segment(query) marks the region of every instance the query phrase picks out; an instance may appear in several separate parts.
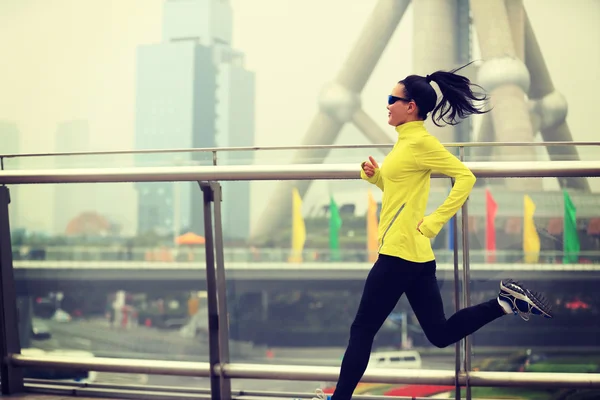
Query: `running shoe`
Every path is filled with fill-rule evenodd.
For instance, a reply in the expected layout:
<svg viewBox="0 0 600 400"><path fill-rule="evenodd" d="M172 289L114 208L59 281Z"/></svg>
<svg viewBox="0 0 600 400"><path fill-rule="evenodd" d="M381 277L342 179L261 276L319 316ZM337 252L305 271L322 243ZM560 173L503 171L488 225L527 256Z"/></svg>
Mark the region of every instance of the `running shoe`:
<svg viewBox="0 0 600 400"><path fill-rule="evenodd" d="M506 311L511 310L512 313L520 316L523 320L528 321L530 315L539 315L548 318L552 318L551 309L549 303L542 294L528 290L520 283L511 279L500 282L500 292L498 296L498 301Z"/></svg>

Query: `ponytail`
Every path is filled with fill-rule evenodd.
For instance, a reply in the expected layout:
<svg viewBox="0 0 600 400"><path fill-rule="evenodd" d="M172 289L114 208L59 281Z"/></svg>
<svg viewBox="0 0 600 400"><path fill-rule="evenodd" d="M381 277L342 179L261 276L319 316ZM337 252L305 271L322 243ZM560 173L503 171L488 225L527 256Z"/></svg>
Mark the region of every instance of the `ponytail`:
<svg viewBox="0 0 600 400"><path fill-rule="evenodd" d="M441 71L437 71L426 77L438 85L442 94L442 98L432 111L432 119L437 126L441 126L440 121L450 125L455 125L460 122L459 119L463 119L473 114L482 114L490 110L484 111L472 103L476 101L485 101L489 98L483 93L472 92L471 86L477 87L483 90L481 87L470 82L468 78L454 73L470 64L455 69L449 72Z"/></svg>
<svg viewBox="0 0 600 400"><path fill-rule="evenodd" d="M419 116L425 120L430 111L434 125L443 126L443 124L456 125L463 119L473 114L482 114L489 111L474 105L476 101L482 102L489 99L484 93L473 92L471 87L477 87L483 90L480 86L473 84L464 76L455 73L471 63L450 71L437 71L424 77L416 75L412 75L399 82L403 84L408 98L413 99L419 108ZM436 106L437 96L430 82L434 81L440 89L442 97Z"/></svg>

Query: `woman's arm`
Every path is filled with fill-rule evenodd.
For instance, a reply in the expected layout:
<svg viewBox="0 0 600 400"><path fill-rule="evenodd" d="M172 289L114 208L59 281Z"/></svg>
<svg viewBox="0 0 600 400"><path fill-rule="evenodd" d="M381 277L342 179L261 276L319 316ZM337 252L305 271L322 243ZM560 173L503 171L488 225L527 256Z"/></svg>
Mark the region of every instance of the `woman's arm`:
<svg viewBox="0 0 600 400"><path fill-rule="evenodd" d="M431 214L425 217L418 228L423 235L429 238L433 238L438 234L445 223L454 216L467 199L475 183L476 179L472 172L455 156L451 153L433 136L429 135L416 145L414 154L417 162L421 168L439 172L455 179L454 185L448 196L441 206Z"/></svg>

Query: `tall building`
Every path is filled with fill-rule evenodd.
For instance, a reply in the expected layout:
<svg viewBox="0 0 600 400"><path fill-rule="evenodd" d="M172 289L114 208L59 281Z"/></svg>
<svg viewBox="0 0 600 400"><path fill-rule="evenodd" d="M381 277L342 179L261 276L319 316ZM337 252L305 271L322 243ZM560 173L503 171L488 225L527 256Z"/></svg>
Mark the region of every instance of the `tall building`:
<svg viewBox="0 0 600 400"><path fill-rule="evenodd" d="M229 62L222 62L218 71L217 82L217 131L215 143L217 147L248 147L254 145L255 127L255 77L253 72L243 69L243 54L223 48L221 57ZM223 207L222 218L224 236L229 239L248 239L250 232L250 190L251 182L247 181L222 182ZM248 164L253 163L253 152L223 152L219 154L218 162L225 165Z"/></svg>
<svg viewBox="0 0 600 400"><path fill-rule="evenodd" d="M98 188L98 184L58 184L54 185L53 229L53 233L59 235L66 234L67 227L70 221L85 212L94 212L96 208L95 192ZM88 151L90 147L90 140L89 125L87 120L73 120L60 123L57 128L55 139L55 152L71 152ZM84 156L76 157L55 157L54 164L56 168L69 168L86 167L90 159Z"/></svg>
<svg viewBox="0 0 600 400"><path fill-rule="evenodd" d="M12 122L0 120L0 154L4 155L13 154L18 154L20 151L19 141L20 139L19 130L16 124ZM18 185L9 185L11 200L9 207L9 214L11 229L16 229L21 228L22 223L19 218L18 205L20 202ZM3 159L3 169L11 170L19 168L19 158Z"/></svg>
<svg viewBox="0 0 600 400"><path fill-rule="evenodd" d="M232 16L230 3L225 0L166 0L164 6L163 43L139 47L137 53L136 78L136 149L191 148L253 145L254 141L254 74L244 68L243 54L231 48ZM187 231L203 234L203 196L197 183L141 183L136 186L138 194L138 234L152 231L162 234L177 234ZM250 212L249 203L250 191L248 182L225 182L223 186L223 229L225 238L245 238L249 235ZM162 155L139 155L136 159L137 166L212 165L212 153L178 153ZM219 157L219 163L239 163L239 157L227 154ZM246 154L243 162L250 162Z"/></svg>

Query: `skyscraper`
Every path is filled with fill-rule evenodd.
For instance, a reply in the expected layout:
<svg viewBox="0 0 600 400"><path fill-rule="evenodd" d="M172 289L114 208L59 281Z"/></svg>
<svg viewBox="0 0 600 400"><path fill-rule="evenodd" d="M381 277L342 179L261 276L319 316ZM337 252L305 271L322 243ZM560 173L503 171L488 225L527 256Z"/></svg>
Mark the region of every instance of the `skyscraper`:
<svg viewBox="0 0 600 400"><path fill-rule="evenodd" d="M162 43L139 47L137 54L136 79L136 149L191 148L253 145L254 140L254 74L244 68L243 54L231 48L232 14L229 0L165 0ZM144 183L137 185L138 197L138 234L152 231L162 234L177 234L187 231L203 234L202 193L196 183ZM249 233L249 184L245 182L223 183L223 235L228 238L246 238ZM137 166L212 165L212 153L179 153L168 155L141 155L136 158ZM235 163L236 157L226 155L218 157L221 163Z"/></svg>
<svg viewBox="0 0 600 400"><path fill-rule="evenodd" d="M255 111L254 107L255 95L255 84L254 73L243 68L243 54L223 49L222 56L229 62L223 62L218 70L217 89L217 123L216 146L221 147L246 147L254 145ZM247 239L250 233L250 181L237 181L235 182L222 182L223 201L222 205L223 209L222 218L224 237L231 239ZM219 155L219 163L228 165L253 163L252 152L224 152Z"/></svg>

